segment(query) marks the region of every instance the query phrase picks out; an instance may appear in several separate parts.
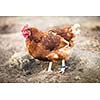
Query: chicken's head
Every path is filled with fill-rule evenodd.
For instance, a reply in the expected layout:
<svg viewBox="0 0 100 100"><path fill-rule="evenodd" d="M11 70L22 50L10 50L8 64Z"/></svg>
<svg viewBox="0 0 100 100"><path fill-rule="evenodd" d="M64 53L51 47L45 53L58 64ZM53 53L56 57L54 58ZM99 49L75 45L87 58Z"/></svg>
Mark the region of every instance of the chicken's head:
<svg viewBox="0 0 100 100"><path fill-rule="evenodd" d="M26 24L22 29L21 31L23 36L26 38L28 38L28 35L29 37L31 33L28 29L28 24Z"/></svg>

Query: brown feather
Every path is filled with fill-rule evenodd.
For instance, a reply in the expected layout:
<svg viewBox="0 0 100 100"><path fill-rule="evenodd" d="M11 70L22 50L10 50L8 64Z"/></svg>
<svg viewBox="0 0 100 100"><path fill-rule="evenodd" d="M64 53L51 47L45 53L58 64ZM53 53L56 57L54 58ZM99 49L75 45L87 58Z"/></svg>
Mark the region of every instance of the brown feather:
<svg viewBox="0 0 100 100"><path fill-rule="evenodd" d="M56 50L69 44L66 43L66 39L65 41L62 40L64 40L61 36L52 34L53 33L49 33L38 31L37 29L31 28L29 30L28 28L28 32L30 30L31 31L31 35L26 39L26 46L29 53L29 54L35 58L45 60L43 59L48 59L49 60L47 56L47 55L51 53L51 51Z"/></svg>

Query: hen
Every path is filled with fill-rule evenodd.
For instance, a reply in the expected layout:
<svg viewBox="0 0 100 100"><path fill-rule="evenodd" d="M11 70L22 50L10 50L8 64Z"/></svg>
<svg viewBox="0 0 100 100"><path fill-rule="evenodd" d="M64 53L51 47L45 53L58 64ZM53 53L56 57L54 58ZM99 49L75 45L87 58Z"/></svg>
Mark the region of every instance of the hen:
<svg viewBox="0 0 100 100"><path fill-rule="evenodd" d="M54 52L52 51L57 52L59 52L56 50L58 50L65 47L66 45L66 47L69 46L69 42L67 41L62 37L61 36L54 33L42 32L37 29L33 27L32 28L28 28L28 25L27 25L20 31L24 34L23 35L26 39L26 46L28 51L31 56L35 58L40 60L44 60L55 61L65 59L68 54L67 54L63 52L63 54L58 53L56 57L56 55L52 55L52 56L50 55ZM48 71L51 71L51 67L52 65L51 66L52 61L51 63L50 61ZM62 58L61 56L62 54Z"/></svg>
<svg viewBox="0 0 100 100"><path fill-rule="evenodd" d="M65 59L68 59L70 55L70 52L72 48L74 45L74 39L76 36L76 34L80 31L76 29L80 26L77 24L75 24L75 25L62 28L54 29L55 30L50 30L47 32L42 32L35 28L34 27L28 28L28 25L24 26L24 28L22 30L23 35L26 39L26 46L28 51L31 56L37 59L42 60L48 60L50 61L48 69L48 71L51 71L52 63L53 62L60 60L62 60L62 63L61 72L64 73L65 69L67 66L65 64Z"/></svg>

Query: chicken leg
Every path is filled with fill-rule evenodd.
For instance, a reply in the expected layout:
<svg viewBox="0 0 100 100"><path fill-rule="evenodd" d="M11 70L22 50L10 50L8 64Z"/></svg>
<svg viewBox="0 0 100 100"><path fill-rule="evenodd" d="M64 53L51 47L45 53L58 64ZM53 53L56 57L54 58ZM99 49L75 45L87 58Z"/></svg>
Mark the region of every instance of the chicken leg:
<svg viewBox="0 0 100 100"><path fill-rule="evenodd" d="M48 72L52 72L52 70L51 70L53 62L49 62Z"/></svg>
<svg viewBox="0 0 100 100"><path fill-rule="evenodd" d="M63 59L62 62L62 66L60 71L62 74L66 71L65 70L68 66L65 65L65 59Z"/></svg>

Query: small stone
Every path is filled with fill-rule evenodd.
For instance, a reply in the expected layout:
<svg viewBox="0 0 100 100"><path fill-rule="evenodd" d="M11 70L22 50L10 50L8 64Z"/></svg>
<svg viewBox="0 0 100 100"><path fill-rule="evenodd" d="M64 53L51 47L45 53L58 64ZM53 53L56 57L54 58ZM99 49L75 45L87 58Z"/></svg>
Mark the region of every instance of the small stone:
<svg viewBox="0 0 100 100"><path fill-rule="evenodd" d="M80 80L81 79L80 76L76 76L75 79L76 80Z"/></svg>

